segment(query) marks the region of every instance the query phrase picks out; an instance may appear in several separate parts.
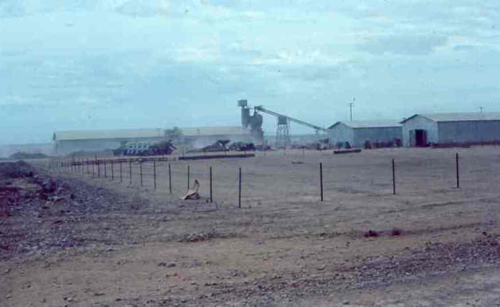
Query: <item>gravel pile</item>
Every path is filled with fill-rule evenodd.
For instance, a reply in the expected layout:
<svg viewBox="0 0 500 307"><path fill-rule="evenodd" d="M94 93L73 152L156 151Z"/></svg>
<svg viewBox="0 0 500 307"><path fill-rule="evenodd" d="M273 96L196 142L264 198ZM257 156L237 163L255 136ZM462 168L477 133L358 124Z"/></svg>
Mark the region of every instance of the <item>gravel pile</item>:
<svg viewBox="0 0 500 307"><path fill-rule="evenodd" d="M64 180L51 178L36 171L29 163L21 162L0 164L0 259L10 258L19 253L23 254L29 252L46 252L57 249L84 245L88 243L83 237L81 231L75 225L84 220L91 218L98 218L99 214L123 210L123 202L119 196L99 187L90 186L76 180Z"/></svg>

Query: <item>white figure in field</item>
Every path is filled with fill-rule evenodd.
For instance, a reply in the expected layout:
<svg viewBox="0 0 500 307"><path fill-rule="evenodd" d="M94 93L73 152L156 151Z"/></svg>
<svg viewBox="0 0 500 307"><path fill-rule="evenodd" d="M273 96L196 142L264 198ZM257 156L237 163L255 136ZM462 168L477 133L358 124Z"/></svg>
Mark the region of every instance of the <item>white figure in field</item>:
<svg viewBox="0 0 500 307"><path fill-rule="evenodd" d="M196 180L195 178L193 187L187 191L186 195L181 198L181 199L185 200L192 199L199 199L200 197L198 192L199 190L200 185L197 179Z"/></svg>

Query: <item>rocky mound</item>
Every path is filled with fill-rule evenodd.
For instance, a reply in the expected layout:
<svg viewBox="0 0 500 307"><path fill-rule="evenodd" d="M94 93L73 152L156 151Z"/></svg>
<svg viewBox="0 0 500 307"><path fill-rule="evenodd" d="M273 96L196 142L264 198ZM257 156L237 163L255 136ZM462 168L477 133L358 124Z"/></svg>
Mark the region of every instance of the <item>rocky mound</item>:
<svg viewBox="0 0 500 307"><path fill-rule="evenodd" d="M10 162L4 162L0 163L0 179L11 179L27 177L33 177L34 171L33 167L29 164L23 161L19 161L14 163Z"/></svg>

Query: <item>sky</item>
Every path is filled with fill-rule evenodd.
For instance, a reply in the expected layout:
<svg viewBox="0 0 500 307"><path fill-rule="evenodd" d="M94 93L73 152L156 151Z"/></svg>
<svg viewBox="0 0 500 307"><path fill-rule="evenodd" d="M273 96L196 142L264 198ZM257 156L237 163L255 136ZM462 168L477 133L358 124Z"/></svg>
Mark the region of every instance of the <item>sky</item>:
<svg viewBox="0 0 500 307"><path fill-rule="evenodd" d="M61 130L158 128L228 125L241 125L237 99L248 99L250 106L258 105L324 127L349 118L349 103L354 101L354 120L402 119L416 113L460 112L500 111L500 2L496 0L334 0L142 0L0 0L0 144L50 143L53 132ZM276 120L265 115L264 131L270 135L275 134ZM309 129L291 124L291 133L313 133Z"/></svg>

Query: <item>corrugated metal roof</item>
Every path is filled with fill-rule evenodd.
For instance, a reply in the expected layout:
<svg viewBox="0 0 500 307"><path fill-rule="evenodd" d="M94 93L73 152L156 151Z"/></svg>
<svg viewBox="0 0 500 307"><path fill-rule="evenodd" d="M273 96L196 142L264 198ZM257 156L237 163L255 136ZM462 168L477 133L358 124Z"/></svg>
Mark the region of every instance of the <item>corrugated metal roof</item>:
<svg viewBox="0 0 500 307"><path fill-rule="evenodd" d="M337 125L339 124L343 124L347 126L355 129L362 128L383 128L396 127L400 127L402 126L400 122L396 120L378 120L374 121L340 121L328 128L331 129Z"/></svg>
<svg viewBox="0 0 500 307"><path fill-rule="evenodd" d="M54 140L64 141L65 140L78 140L101 139L116 139L139 138L164 137L164 129L125 129L123 130L88 130L60 131L54 133Z"/></svg>
<svg viewBox="0 0 500 307"><path fill-rule="evenodd" d="M467 121L485 121L500 120L500 112L486 112L482 113L478 112L474 112L472 113L444 113L422 114L416 114L407 119L401 122L403 123L417 116L421 116L429 119L436 122L444 122Z"/></svg>
<svg viewBox="0 0 500 307"><path fill-rule="evenodd" d="M165 129L125 129L123 130L90 130L68 131L60 131L54 133L53 140L63 141L76 140L107 139L122 139L145 138L165 137ZM179 128L184 136L200 136L249 135L250 131L244 129L240 126L223 126L219 127L203 127Z"/></svg>

